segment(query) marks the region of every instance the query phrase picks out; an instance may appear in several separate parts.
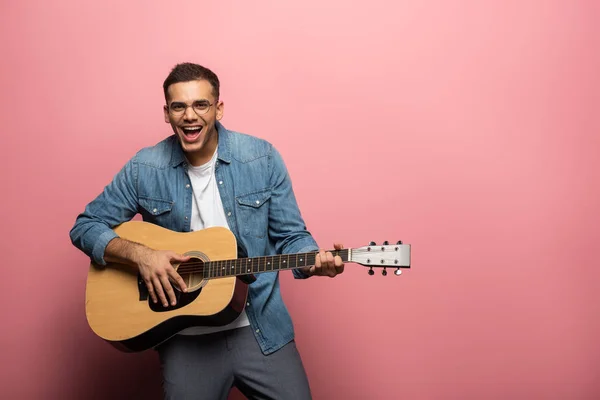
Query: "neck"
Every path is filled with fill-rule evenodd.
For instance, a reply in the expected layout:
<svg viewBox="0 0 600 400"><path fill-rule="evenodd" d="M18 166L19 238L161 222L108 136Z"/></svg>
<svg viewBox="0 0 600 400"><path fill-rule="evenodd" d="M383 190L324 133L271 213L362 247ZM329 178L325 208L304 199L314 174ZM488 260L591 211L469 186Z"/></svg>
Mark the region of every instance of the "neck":
<svg viewBox="0 0 600 400"><path fill-rule="evenodd" d="M216 278L236 276L250 274L257 274L265 272L303 268L307 266L315 265L317 251L304 253L288 254L250 258L235 259L203 262L198 260L193 260L182 263L178 270L179 273L195 273L202 272L205 278ZM349 262L350 249L344 249L342 250L330 250L334 256L339 255L343 262Z"/></svg>

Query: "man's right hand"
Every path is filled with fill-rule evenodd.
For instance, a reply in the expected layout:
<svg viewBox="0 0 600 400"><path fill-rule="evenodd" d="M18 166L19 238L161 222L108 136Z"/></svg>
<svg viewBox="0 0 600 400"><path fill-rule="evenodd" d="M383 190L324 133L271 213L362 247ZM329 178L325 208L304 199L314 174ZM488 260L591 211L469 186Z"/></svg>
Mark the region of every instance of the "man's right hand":
<svg viewBox="0 0 600 400"><path fill-rule="evenodd" d="M159 250L155 250L140 244L117 237L111 240L106 247L104 256L106 261L113 262L123 263L137 267L147 287L149 293L153 302L157 303L159 298L164 307L168 307L168 299L172 305L176 305L176 298L170 280L184 293L187 289L185 283L172 264L173 262L177 263L189 261L190 256L183 256L172 251Z"/></svg>
<svg viewBox="0 0 600 400"><path fill-rule="evenodd" d="M171 251L156 250L146 249L138 260L137 264L141 275L147 287L149 294L155 304L158 298L165 307L169 305L165 293L173 306L176 304L176 298L170 280L184 293L188 288L171 263L185 262L189 260L190 256L183 256Z"/></svg>

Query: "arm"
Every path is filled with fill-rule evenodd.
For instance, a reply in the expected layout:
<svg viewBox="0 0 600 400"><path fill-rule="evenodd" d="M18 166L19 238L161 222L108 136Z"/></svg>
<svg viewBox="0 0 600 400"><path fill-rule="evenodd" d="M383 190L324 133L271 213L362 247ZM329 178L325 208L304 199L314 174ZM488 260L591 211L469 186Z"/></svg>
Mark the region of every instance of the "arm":
<svg viewBox="0 0 600 400"><path fill-rule="evenodd" d="M291 180L289 174L282 158L278 151L272 146L269 165L271 184L271 204L269 222L269 234L276 242L276 251L281 254L298 253L313 251L319 251L316 258L315 265L293 270L293 274L296 279L305 279L314 275L333 277L344 272L344 264L339 256L334 257L331 252L320 250L315 240L306 228L293 192ZM342 249L344 245L335 243L334 247L338 250Z"/></svg>
<svg viewBox="0 0 600 400"><path fill-rule="evenodd" d="M77 216L75 223L70 232L71 243L86 254L96 263L102 266L106 265L105 252L109 243L119 236L112 229L116 226L133 218L137 212L137 181L137 166L133 161L129 161L115 176L112 180L96 198L86 205L85 210ZM119 257L118 253L113 255Z"/></svg>
<svg viewBox="0 0 600 400"><path fill-rule="evenodd" d="M129 161L97 197L86 206L84 212L78 216L70 233L72 244L85 253L96 263L104 266L108 262L116 262L133 266L139 270L145 282L152 300L156 303L159 297L164 306L168 305L165 293L170 297L171 303L175 305L175 295L169 281L171 279L178 284L181 290L186 291L186 285L180 276L171 265L172 261L186 262L190 259L169 251L155 251L145 246L122 239L113 231L114 227L133 218L136 214L138 209L137 192L137 164L133 161Z"/></svg>

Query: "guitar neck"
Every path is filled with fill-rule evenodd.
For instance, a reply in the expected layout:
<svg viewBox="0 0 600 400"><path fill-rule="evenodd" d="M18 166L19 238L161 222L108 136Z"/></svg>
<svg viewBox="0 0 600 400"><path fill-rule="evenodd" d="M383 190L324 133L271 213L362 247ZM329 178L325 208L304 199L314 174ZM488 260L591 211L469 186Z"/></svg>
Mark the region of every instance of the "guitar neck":
<svg viewBox="0 0 600 400"><path fill-rule="evenodd" d="M289 270L301 268L314 265L316 261L317 251L312 252L248 258L214 261L204 263L204 276L208 278L228 277L267 272L271 272L281 270ZM343 262L348 262L351 249L343 249L341 250L329 250L333 256L340 256Z"/></svg>

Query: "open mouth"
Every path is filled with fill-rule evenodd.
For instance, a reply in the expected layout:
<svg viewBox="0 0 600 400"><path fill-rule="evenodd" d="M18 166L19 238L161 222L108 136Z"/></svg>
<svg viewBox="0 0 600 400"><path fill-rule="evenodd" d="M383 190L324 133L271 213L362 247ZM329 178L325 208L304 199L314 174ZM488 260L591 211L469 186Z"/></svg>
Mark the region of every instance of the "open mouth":
<svg viewBox="0 0 600 400"><path fill-rule="evenodd" d="M203 128L203 126L184 126L186 127L181 127L181 129L184 135L184 137L187 141L191 142L195 140L199 137L201 132Z"/></svg>

